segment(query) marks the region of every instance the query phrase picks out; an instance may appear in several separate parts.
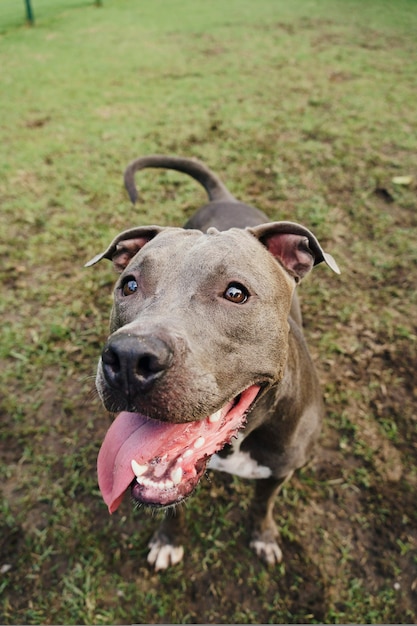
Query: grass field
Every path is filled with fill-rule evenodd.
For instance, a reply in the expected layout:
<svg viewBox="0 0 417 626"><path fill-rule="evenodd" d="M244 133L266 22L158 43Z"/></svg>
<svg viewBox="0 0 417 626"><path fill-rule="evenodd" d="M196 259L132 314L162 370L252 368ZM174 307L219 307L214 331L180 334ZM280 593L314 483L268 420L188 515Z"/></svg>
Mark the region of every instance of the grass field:
<svg viewBox="0 0 417 626"><path fill-rule="evenodd" d="M0 623L8 624L247 623L417 623L416 402L417 137L416 132L417 4L416 0L295 0L163 1L104 0L102 7L80 0L34 0L36 27L24 26L23 3L0 4L0 202L1 220L0 463L2 496L0 526ZM218 473L205 479L187 506L190 527L184 563L157 575L146 565L147 543L159 519L125 503L110 517L97 489L96 456L110 421L94 392L94 369L106 336L114 275L108 264L85 270L82 265L123 229L140 224L182 224L204 197L194 182L177 174L154 171L139 176L143 202L133 210L122 187L122 171L132 158L155 152L199 157L219 173L235 195L265 211L271 219L292 219L312 229L343 270L340 278L320 265L300 288L306 332L325 392L327 417L316 462L299 472L284 490L276 512L285 560L277 569L267 570L248 549L249 530L246 513L253 485Z"/></svg>

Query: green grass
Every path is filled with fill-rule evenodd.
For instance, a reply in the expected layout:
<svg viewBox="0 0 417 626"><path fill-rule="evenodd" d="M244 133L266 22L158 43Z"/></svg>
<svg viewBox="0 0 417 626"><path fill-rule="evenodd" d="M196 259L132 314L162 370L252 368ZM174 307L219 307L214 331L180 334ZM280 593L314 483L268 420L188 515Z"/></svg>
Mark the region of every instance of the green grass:
<svg viewBox="0 0 417 626"><path fill-rule="evenodd" d="M417 148L415 113L417 3L413 0L238 1L220 2L105 0L101 9L92 1L33 0L37 26L25 26L23 4L7 2L0 5L0 256L2 330L0 344L0 471L2 490L0 533L1 623L281 623L412 622L417 619L415 589L417 551L415 378L416 358L416 222ZM285 489L277 510L285 562L275 570L266 570L247 548L249 533L246 516L252 485L218 474L209 478L187 505L190 528L184 563L156 576L146 565L147 542L159 519L125 504L110 518L96 486L96 455L110 421L94 393L94 369L106 335L114 275L105 264L86 270L82 265L124 228L151 223L181 225L205 197L193 181L174 173L148 171L139 178L143 201L133 210L122 187L122 171L132 158L154 152L200 157L219 173L234 194L264 210L273 219L292 219L311 227L342 268L340 278L319 267L300 289L308 340L322 380L328 410L320 453L314 465L301 471Z"/></svg>

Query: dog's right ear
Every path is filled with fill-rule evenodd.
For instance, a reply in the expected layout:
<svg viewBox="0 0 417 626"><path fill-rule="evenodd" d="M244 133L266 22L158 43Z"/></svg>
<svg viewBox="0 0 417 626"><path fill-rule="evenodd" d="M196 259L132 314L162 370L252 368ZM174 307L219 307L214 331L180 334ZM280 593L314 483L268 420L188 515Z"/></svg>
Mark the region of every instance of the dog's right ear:
<svg viewBox="0 0 417 626"><path fill-rule="evenodd" d="M125 269L132 258L136 255L138 251L165 228L158 226L144 226L124 231L117 236L111 243L105 251L97 255L85 264L85 267L89 267L95 264L104 258L108 259L112 261L116 270L120 273Z"/></svg>

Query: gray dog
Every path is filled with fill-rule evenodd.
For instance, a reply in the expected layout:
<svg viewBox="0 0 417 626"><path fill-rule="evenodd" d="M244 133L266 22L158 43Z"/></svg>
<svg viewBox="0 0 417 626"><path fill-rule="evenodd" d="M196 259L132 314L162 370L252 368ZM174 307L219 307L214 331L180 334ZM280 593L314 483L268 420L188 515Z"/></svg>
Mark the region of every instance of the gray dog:
<svg viewBox="0 0 417 626"><path fill-rule="evenodd" d="M303 337L301 315L294 287L315 265L323 261L339 274L334 258L324 252L314 235L302 225L290 222L269 222L262 212L235 199L213 172L196 160L154 155L131 162L125 173L125 184L133 203L138 198L133 176L138 170L151 167L172 169L188 174L202 184L210 199L182 228L141 226L120 233L105 251L86 264L91 266L103 258L110 259L120 275L115 288L110 335L99 362L96 385L106 409L119 414L106 435L98 457L99 486L110 512L116 510L129 487L135 501L155 507L170 507L190 496L207 467L256 480L253 503L251 548L269 565L282 560L273 513L274 500L284 482L310 459L319 433L324 409L316 373ZM176 507L151 539L148 560L158 570L181 561L183 554L180 538L184 507Z"/></svg>

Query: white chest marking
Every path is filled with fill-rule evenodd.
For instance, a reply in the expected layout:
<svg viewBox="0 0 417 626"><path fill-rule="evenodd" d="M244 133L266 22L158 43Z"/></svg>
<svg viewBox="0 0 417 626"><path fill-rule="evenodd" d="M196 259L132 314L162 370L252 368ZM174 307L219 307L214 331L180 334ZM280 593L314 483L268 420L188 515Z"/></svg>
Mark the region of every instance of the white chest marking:
<svg viewBox="0 0 417 626"><path fill-rule="evenodd" d="M266 466L260 465L252 458L248 452L241 452L240 445L244 437L240 433L237 438L233 440L231 452L227 457L223 458L215 454L211 458L208 464L208 468L214 470L222 471L248 479L261 479L271 477L271 470Z"/></svg>

